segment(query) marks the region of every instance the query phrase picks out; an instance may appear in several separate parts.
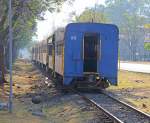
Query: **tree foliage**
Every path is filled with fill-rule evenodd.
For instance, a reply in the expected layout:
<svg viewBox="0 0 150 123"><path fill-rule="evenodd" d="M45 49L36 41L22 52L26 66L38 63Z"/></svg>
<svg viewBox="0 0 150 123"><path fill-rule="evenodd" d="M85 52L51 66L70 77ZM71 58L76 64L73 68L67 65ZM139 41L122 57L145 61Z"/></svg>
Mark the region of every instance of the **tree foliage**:
<svg viewBox="0 0 150 123"><path fill-rule="evenodd" d="M50 12L54 11L57 7L61 5L61 3L65 1L66 0L13 0L12 6L13 8L13 30L14 42L17 43L17 46L23 46L23 47L31 41L33 35L35 35L36 27L37 20L43 20L45 11L50 11ZM2 14L0 16L0 34L2 35L0 41L6 44L7 44L8 36L8 22L7 18L8 12L8 1L4 0L1 0L0 6L0 10Z"/></svg>
<svg viewBox="0 0 150 123"><path fill-rule="evenodd" d="M76 17L76 21L79 22L99 22L103 23L107 22L107 20L104 14L96 11L92 9L86 9L81 15Z"/></svg>
<svg viewBox="0 0 150 123"><path fill-rule="evenodd" d="M44 20L44 14L46 11L50 11L51 12L58 8L64 1L68 1L66 0L12 0L12 19L13 37L13 57L14 59L16 55L20 48L23 48L29 44L32 40L32 38L35 34L36 30L37 20ZM3 76L4 74L4 59L6 59L5 65L6 64L7 64L7 58L4 58L4 56L7 57L8 55L8 35L9 31L8 18L8 4L9 0L0 0L0 48L0 71L2 71Z"/></svg>
<svg viewBox="0 0 150 123"><path fill-rule="evenodd" d="M145 42L144 47L146 50L150 50L150 43L146 43Z"/></svg>
<svg viewBox="0 0 150 123"><path fill-rule="evenodd" d="M150 1L148 0L106 0L106 6L107 4L106 11L105 11L108 16L109 20L111 20L111 22L119 26L120 32L125 37L124 40L126 43L128 45L131 57L131 60L135 60L136 53L139 46L139 41L140 43L142 39L143 41L143 45L140 46L144 48L144 27L143 29L144 24L149 23L150 23Z"/></svg>

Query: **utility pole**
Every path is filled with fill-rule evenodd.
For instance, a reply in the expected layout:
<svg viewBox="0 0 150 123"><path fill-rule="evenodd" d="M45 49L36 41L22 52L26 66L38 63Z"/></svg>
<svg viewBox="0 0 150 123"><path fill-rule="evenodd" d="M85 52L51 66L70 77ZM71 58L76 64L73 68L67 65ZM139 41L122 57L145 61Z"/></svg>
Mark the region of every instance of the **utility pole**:
<svg viewBox="0 0 150 123"><path fill-rule="evenodd" d="M52 28L53 32L52 43L52 50L53 64L53 77L56 78L55 67L55 16L57 14L57 11L55 15L55 13L53 15L53 19L52 26L53 24Z"/></svg>
<svg viewBox="0 0 150 123"><path fill-rule="evenodd" d="M9 0L9 66L10 80L10 91L9 98L9 102L8 106L10 114L12 111L12 101L13 97L12 86L13 85L12 78L12 46L13 42L12 31L12 0Z"/></svg>
<svg viewBox="0 0 150 123"><path fill-rule="evenodd" d="M98 1L99 0L95 0L95 4L94 11L94 16L92 22L96 22L96 12Z"/></svg>

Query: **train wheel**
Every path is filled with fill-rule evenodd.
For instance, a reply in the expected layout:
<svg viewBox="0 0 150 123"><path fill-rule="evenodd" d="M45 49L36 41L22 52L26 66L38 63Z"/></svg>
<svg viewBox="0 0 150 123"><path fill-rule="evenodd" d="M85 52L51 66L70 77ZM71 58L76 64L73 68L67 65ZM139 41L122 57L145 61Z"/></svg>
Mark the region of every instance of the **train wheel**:
<svg viewBox="0 0 150 123"><path fill-rule="evenodd" d="M108 80L104 79L103 81L102 79L101 86L104 90L105 89L109 87L109 85L110 85Z"/></svg>
<svg viewBox="0 0 150 123"><path fill-rule="evenodd" d="M61 92L65 94L69 93L71 90L69 86L65 86L63 85L61 89Z"/></svg>
<svg viewBox="0 0 150 123"><path fill-rule="evenodd" d="M45 69L48 74L49 70L49 69L47 65L46 65Z"/></svg>

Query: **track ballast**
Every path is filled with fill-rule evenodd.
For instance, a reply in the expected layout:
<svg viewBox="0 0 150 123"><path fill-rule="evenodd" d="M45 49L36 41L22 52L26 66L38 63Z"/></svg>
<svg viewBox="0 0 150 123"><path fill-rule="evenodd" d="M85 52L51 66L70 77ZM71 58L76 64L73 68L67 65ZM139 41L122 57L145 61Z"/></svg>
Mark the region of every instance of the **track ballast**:
<svg viewBox="0 0 150 123"><path fill-rule="evenodd" d="M93 93L84 93L78 92L79 95L83 97L82 98L86 100L95 106L99 109L103 111L106 115L110 117L114 123L145 123L150 123L150 116L148 114L144 113L129 105L117 99L110 95L105 91L100 91L102 92L97 94Z"/></svg>

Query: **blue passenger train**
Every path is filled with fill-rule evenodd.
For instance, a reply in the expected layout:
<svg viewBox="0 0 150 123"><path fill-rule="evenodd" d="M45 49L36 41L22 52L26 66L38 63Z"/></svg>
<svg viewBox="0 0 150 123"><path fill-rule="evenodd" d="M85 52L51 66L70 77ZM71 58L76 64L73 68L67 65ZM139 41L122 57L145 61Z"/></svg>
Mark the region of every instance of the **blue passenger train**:
<svg viewBox="0 0 150 123"><path fill-rule="evenodd" d="M32 50L32 57L33 61L45 67L46 68L50 69L55 73L56 77L61 78L63 86L94 86L102 88L106 88L109 84L113 85L117 85L118 57L118 51L119 31L117 26L111 24L91 23L71 23L66 26L66 28L60 28L54 32L54 34L47 39L41 43L34 46Z"/></svg>

